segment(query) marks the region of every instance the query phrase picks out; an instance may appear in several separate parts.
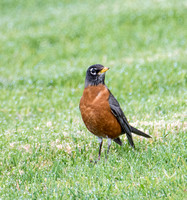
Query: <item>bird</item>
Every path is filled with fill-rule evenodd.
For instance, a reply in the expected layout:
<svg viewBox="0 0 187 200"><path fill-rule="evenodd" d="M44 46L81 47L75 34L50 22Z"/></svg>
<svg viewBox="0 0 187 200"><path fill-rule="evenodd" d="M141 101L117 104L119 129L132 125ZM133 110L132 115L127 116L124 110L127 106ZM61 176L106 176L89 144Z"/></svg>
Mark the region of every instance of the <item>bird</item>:
<svg viewBox="0 0 187 200"><path fill-rule="evenodd" d="M107 154L108 156L112 140L116 143L122 146L122 142L120 138L121 135L126 134L130 145L135 149L135 145L132 137L132 133L148 138L151 138L151 136L145 133L130 125L128 121L117 100L105 84L105 73L110 69L100 64L94 64L87 69L85 81L85 85L82 96L80 100L79 107L83 122L87 128L90 132L98 137L99 145L99 150L98 161L101 157L101 151L104 138L108 139L108 144Z"/></svg>

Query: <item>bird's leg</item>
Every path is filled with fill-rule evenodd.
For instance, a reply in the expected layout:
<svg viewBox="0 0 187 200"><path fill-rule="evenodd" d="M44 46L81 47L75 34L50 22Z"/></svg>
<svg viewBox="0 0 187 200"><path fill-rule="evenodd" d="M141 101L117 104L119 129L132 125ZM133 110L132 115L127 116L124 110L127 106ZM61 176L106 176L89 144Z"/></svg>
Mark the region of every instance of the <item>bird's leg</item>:
<svg viewBox="0 0 187 200"><path fill-rule="evenodd" d="M106 158L107 160L107 156L109 153L110 148L111 144L111 138L108 138L108 146Z"/></svg>
<svg viewBox="0 0 187 200"><path fill-rule="evenodd" d="M99 137L98 136L98 140L100 144L99 151L98 161L99 159L100 161L101 152L103 141L103 139Z"/></svg>

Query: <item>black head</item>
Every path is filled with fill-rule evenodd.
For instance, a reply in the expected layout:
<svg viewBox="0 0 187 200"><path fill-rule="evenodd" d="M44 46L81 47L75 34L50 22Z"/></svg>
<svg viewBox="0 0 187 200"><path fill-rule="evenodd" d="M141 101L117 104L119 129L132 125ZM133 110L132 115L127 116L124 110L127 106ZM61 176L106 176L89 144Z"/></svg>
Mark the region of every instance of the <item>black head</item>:
<svg viewBox="0 0 187 200"><path fill-rule="evenodd" d="M105 76L105 72L110 68L104 67L105 66L99 64L95 64L95 65L90 66L87 71L86 75L85 84L85 88L90 85L90 86L93 85L104 84Z"/></svg>

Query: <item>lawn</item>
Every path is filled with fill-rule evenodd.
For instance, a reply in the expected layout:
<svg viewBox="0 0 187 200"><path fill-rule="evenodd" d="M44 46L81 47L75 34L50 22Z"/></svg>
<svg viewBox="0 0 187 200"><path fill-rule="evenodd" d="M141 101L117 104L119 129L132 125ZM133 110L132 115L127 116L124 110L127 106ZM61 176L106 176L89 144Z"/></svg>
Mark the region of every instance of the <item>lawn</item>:
<svg viewBox="0 0 187 200"><path fill-rule="evenodd" d="M0 165L0 199L149 199L185 199L187 195L186 136L187 124L186 120L187 78L186 71L187 57L187 0L155 0L151 1L127 0L100 0L92 1L74 0L70 1L66 0L32 0L0 0ZM98 156L99 144L96 137L88 131L82 121L79 109L79 103L84 87L85 72L89 66L98 62L110 68L106 75L106 83L119 102L130 123L140 129L151 135L153 139L145 139L134 135L135 151L131 148L126 139L125 135L121 137L123 144L122 148L113 142L111 148L108 160L104 160L108 141L104 141L100 162L94 163Z"/></svg>

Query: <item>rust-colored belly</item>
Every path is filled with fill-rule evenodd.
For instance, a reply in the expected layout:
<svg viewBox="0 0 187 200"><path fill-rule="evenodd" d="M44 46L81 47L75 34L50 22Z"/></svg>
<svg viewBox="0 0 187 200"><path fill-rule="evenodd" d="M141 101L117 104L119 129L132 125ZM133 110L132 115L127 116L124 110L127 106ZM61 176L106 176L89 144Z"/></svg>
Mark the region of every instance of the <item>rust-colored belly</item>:
<svg viewBox="0 0 187 200"><path fill-rule="evenodd" d="M103 85L98 85L100 86L90 86L84 90L83 95L80 102L80 109L82 117L83 120L85 124L89 131L99 137L103 137L106 138L108 137L112 139L117 138L121 133L121 127L119 123L113 114L112 114L108 100L109 96L109 92L107 88Z"/></svg>

